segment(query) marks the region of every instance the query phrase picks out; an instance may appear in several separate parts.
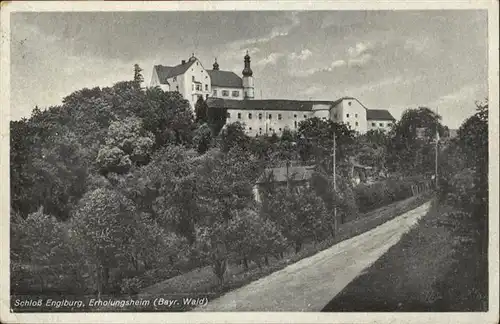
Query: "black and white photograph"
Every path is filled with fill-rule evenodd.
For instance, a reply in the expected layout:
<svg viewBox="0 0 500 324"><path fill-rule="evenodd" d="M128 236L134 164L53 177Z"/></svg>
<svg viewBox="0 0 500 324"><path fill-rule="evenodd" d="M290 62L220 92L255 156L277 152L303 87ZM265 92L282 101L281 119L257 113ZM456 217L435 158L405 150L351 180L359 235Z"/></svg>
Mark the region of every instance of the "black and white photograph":
<svg viewBox="0 0 500 324"><path fill-rule="evenodd" d="M6 323L59 322L279 323L414 322L497 323L499 319L498 266L498 1L444 3L405 2L299 2L230 1L138 2L2 2L1 142L2 202L1 321Z"/></svg>

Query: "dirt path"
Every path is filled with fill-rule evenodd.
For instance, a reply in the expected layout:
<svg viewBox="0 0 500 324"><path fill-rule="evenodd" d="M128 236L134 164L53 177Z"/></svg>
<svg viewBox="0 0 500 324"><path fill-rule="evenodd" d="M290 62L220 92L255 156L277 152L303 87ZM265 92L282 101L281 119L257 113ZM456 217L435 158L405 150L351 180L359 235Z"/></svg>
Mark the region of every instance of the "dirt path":
<svg viewBox="0 0 500 324"><path fill-rule="evenodd" d="M365 233L339 243L311 257L302 260L283 269L224 295L219 298L209 302L206 306L195 309L194 311L319 311L350 282L388 250L393 245L398 242L402 234L406 232L426 213L430 206L429 202L417 208L393 219Z"/></svg>

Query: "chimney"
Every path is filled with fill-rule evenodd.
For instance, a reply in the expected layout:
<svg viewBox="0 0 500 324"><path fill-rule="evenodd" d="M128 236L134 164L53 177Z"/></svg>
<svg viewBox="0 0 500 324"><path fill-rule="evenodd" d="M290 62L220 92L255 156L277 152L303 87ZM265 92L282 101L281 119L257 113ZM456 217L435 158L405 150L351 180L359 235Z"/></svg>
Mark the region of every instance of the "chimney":
<svg viewBox="0 0 500 324"><path fill-rule="evenodd" d="M184 60L182 60L181 63L183 65L187 62Z"/></svg>

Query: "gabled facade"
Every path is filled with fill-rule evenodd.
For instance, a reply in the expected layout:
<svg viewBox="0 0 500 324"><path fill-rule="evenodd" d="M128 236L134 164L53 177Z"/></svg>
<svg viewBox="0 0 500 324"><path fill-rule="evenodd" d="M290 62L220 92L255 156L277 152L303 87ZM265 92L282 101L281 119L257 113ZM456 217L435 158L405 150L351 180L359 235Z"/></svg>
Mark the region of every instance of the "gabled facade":
<svg viewBox="0 0 500 324"><path fill-rule="evenodd" d="M210 97L217 98L225 98L235 100L253 99L253 74L250 68L250 58L248 52L244 59L245 65L243 72L243 77L240 77L233 72L220 70L217 61L213 64L213 69L209 70L205 69L201 62L193 54L187 61L182 59L181 64L174 66L155 65L153 69L152 78L150 83L151 87L158 86L165 91L178 91L191 105L193 109L197 100L201 97L206 100Z"/></svg>
<svg viewBox="0 0 500 324"><path fill-rule="evenodd" d="M394 123L395 121L394 117L386 110L376 109L367 110L367 130L378 130L389 131Z"/></svg>

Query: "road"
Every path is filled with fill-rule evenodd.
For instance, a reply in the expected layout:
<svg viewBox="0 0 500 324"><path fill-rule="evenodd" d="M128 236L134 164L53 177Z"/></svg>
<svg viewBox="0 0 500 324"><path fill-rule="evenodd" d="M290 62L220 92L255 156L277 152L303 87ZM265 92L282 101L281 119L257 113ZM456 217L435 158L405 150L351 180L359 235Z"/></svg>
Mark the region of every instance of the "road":
<svg viewBox="0 0 500 324"><path fill-rule="evenodd" d="M380 257L392 246L398 242L403 234L409 230L426 213L430 206L428 202L369 231L357 236L339 243L313 256L304 259L283 269L224 295L210 302L206 306L197 308L192 311L216 311L220 312L229 311L321 311L326 304L365 269L373 263Z"/></svg>

